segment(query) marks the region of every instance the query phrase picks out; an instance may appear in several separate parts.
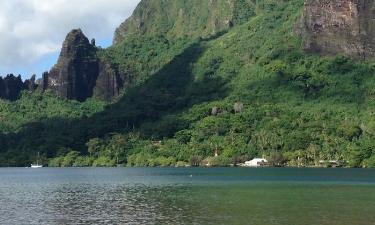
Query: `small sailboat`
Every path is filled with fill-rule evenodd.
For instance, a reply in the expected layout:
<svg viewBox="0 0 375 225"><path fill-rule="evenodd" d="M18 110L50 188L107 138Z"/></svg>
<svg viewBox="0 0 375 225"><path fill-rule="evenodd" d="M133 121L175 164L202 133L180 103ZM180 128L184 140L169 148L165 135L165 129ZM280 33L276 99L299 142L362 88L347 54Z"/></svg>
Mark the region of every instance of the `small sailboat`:
<svg viewBox="0 0 375 225"><path fill-rule="evenodd" d="M37 165L31 164L31 168L42 168L43 166L44 165L35 164Z"/></svg>
<svg viewBox="0 0 375 225"><path fill-rule="evenodd" d="M42 168L43 166L44 165L39 165L39 153L38 151L37 164L31 164L31 168Z"/></svg>

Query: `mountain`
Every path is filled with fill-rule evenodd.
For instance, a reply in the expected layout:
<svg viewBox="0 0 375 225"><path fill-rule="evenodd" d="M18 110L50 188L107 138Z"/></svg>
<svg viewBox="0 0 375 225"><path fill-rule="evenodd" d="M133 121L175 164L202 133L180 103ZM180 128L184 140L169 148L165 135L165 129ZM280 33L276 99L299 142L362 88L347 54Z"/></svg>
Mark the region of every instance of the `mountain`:
<svg viewBox="0 0 375 225"><path fill-rule="evenodd" d="M52 91L57 96L63 99L76 100L82 102L91 97L103 100L110 101L119 95L124 83L121 75L118 71L117 67L105 58L100 56L100 50L95 45L95 39L90 42L80 29L74 29L67 35L62 47L60 55L56 64L49 72L45 72L42 79L40 80L39 85L35 84L35 75L29 80L22 81L20 76L9 75L3 79L0 76L0 98L13 101L19 98L21 91L27 90L34 91L38 87L43 91Z"/></svg>
<svg viewBox="0 0 375 225"><path fill-rule="evenodd" d="M130 18L117 28L113 46L106 49L97 48L78 30L69 35L56 66L46 75L42 87L33 92L23 91L16 102L0 101L0 165L25 165L32 163L38 151L49 166L112 166L119 164L135 166L209 165L222 165L235 164L254 157L267 157L273 165L308 166L319 165L320 161L336 160L352 167L375 167L375 125L373 121L375 73L371 39L374 26L370 22L374 12L368 8L370 1L276 0L190 0L143 0ZM95 93L102 93L111 101L101 101Z"/></svg>
<svg viewBox="0 0 375 225"><path fill-rule="evenodd" d="M255 10L253 1L245 0L240 0L226 1L222 0L204 1L176 1L170 0L166 1L152 0L150 1L142 1L136 9L132 16L117 28L114 37L114 45L118 44L128 37L133 38L149 36L153 39L157 36L165 35L164 41L173 42L177 39L182 39L189 40L199 37L206 38L228 30L233 26L246 21L253 15ZM43 79L42 90L52 90L61 98L73 100L84 101L88 98L92 97L110 101L120 94L121 89L132 80L125 74L130 74L134 71L123 70L121 74L115 64L114 66L113 60L107 60L99 53L100 49L90 42L80 29L75 29L68 34L63 44L58 62L50 71L43 74ZM121 60L133 61L134 59L126 59L123 56ZM122 61L122 65L127 64Z"/></svg>
<svg viewBox="0 0 375 225"><path fill-rule="evenodd" d="M87 38L80 29L70 31L65 40L57 63L51 70L52 71L43 74L43 89L45 90L49 89L54 91L58 96L67 99L72 99L80 101L84 101L90 97L97 97L108 100L119 95L120 88L122 87L122 83L120 75L117 71L117 69L107 62L103 61L98 55L98 50L95 45L95 40L93 40L91 44Z"/></svg>

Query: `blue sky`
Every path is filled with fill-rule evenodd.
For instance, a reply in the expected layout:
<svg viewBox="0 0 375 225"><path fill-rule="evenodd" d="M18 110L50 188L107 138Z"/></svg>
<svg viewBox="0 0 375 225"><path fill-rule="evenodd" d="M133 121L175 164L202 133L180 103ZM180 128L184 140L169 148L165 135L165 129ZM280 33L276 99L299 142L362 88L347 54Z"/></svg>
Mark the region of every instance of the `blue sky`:
<svg viewBox="0 0 375 225"><path fill-rule="evenodd" d="M0 0L0 75L5 75L11 73L18 75L21 74L24 79L28 78L35 73L39 78L43 72L48 70L56 63L62 43L67 33L72 29L81 28L89 39L95 38L98 46L107 47L111 45L114 32L117 27L130 16L133 11L140 0L35 0Z"/></svg>

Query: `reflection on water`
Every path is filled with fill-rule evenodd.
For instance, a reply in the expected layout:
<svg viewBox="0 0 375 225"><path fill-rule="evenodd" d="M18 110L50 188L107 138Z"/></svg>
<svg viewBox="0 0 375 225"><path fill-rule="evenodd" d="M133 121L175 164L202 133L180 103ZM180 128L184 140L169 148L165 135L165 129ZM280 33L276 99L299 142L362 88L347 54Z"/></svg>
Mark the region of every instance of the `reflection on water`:
<svg viewBox="0 0 375 225"><path fill-rule="evenodd" d="M25 169L0 169L0 224L147 224L279 224L284 225L297 224L344 225L355 224L359 225L375 224L375 170L327 169L246 169L242 168L188 169L160 168L146 169L142 168L62 169L43 168L39 170Z"/></svg>
<svg viewBox="0 0 375 225"><path fill-rule="evenodd" d="M82 186L71 186L63 188L58 188L54 190L55 194L52 199L43 199L44 204L44 208L49 210L40 213L41 218L45 215L50 215L54 216L47 219L43 219L46 224L56 223L61 224L81 223L112 224L153 224L165 221L175 224L182 224L182 221L190 221L192 224L196 218L183 218L187 210L192 210L189 214L199 215L202 213L186 207L186 205L174 202L174 200L162 197L170 192L177 190L166 188L147 188L134 186L130 188L122 186L117 187L113 186Z"/></svg>

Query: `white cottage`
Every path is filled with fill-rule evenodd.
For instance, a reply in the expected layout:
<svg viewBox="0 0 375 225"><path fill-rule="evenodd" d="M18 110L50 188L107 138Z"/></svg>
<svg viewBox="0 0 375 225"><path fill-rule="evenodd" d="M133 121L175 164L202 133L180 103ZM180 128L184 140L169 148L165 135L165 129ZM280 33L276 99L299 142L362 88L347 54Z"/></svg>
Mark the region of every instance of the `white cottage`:
<svg viewBox="0 0 375 225"><path fill-rule="evenodd" d="M262 158L254 158L253 160L247 161L244 163L244 166L249 167L257 167L266 166L268 165L268 161L266 159Z"/></svg>

